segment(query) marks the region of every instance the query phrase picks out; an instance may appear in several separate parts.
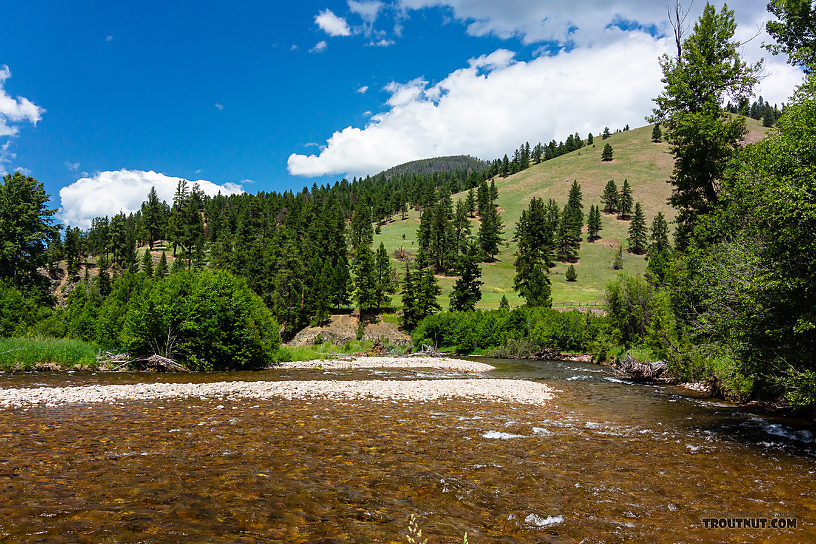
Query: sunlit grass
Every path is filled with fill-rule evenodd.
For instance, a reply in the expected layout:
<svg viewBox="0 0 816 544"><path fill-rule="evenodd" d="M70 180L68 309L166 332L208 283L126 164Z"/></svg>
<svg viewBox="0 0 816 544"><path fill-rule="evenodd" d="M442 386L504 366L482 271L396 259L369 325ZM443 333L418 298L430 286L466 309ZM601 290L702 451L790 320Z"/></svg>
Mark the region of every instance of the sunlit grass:
<svg viewBox="0 0 816 544"><path fill-rule="evenodd" d="M26 370L44 366L56 366L60 368L95 368L99 348L93 344L77 340L46 338L0 338L0 367L4 370Z"/></svg>
<svg viewBox="0 0 816 544"><path fill-rule="evenodd" d="M482 264L482 298L477 307L485 309L497 309L502 296L506 296L511 308L524 303L513 290L515 244L510 241L521 212L533 197L553 199L562 206L566 203L572 180L577 180L582 188L584 212L588 213L590 205L598 204L607 181L614 178L619 188L627 178L633 190L634 201L641 201L644 208L648 229L657 211L662 211L669 221L674 219L676 212L667 202L672 189L668 181L671 175L673 163L668 144L651 142L652 125L614 134L604 142L598 134L593 145L533 166L512 176L495 180L499 193L498 204L504 226L506 243L502 247L496 262ZM575 266L578 277L576 282L567 282L563 276L568 265L560 263L550 271L553 302L557 305L601 304L605 287L618 273L610 266L620 243L627 247L629 221L620 221L613 215L602 215L602 239L592 243L582 242L578 262ZM416 231L419 224L419 212L410 210L406 221L395 215L396 221L382 226L380 234L375 235L375 245L383 242L391 255L400 246L414 256L417 250ZM646 258L624 252L624 271L632 274L645 273ZM455 278L442 278L439 283L442 291L438 301L446 310ZM599 158L605 142L612 144L615 160L603 163ZM765 133L761 123L747 118L748 129L753 133ZM405 264L393 261L399 274L403 275ZM472 234L478 233L478 223L472 221ZM454 201L466 197L466 192L454 196ZM397 295L393 303L400 303Z"/></svg>

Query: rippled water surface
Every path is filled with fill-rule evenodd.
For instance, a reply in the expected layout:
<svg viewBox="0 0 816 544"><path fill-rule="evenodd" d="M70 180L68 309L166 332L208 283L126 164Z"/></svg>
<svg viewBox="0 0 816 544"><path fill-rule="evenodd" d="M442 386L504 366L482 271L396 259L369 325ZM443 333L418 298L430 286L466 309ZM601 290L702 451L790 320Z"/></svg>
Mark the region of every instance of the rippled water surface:
<svg viewBox="0 0 816 544"><path fill-rule="evenodd" d="M460 541L465 530L472 542L816 542L816 442L811 430L792 421L773 420L727 403L696 398L676 388L623 384L602 368L578 363L490 361L500 368L484 376L541 380L559 390L551 404L541 407L457 401L406 404L394 402L171 400L0 411L0 542L405 542L408 514L417 514L430 543ZM102 374L0 374L0 387L36 387L163 381L318 379L401 379L458 377L462 374L430 371L353 371L290 370L256 373L189 375ZM704 529L703 518L778 516L797 519L797 529Z"/></svg>

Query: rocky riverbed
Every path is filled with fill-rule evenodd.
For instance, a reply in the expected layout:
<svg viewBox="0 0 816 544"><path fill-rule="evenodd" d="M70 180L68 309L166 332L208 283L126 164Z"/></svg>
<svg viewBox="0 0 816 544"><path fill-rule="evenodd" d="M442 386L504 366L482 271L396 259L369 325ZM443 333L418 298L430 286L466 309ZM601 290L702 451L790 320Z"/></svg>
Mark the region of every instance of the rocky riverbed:
<svg viewBox="0 0 816 544"><path fill-rule="evenodd" d="M494 366L484 363L451 358L419 357L358 357L348 360L319 360L288 362L282 363L275 368L284 369L326 369L337 370L370 369L374 368L381 369L415 369L424 368L464 372L485 372L495 370Z"/></svg>
<svg viewBox="0 0 816 544"><path fill-rule="evenodd" d="M413 380L409 381L387 380L339 381L335 380L228 382L194 383L151 383L120 385L101 385L61 387L15 388L0 389L0 408L15 408L35 405L46 406L85 403L111 403L173 398L230 399L248 398L263 399L275 398L296 399L325 398L337 400L432 401L446 399L464 399L513 402L532 405L543 404L552 397L552 389L544 384L522 380L498 379L446 379L442 380Z"/></svg>

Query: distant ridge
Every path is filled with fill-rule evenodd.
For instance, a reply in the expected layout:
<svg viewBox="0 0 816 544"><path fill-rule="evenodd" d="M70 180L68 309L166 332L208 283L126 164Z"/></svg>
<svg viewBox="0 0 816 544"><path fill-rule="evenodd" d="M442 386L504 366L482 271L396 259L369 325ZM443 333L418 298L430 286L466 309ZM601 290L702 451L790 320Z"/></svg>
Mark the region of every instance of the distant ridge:
<svg viewBox="0 0 816 544"><path fill-rule="evenodd" d="M472 171L480 171L488 169L490 164L484 161L465 155L457 155L416 160L395 166L378 174L387 178L397 175L409 174L410 175L424 175L442 172L451 172L459 170Z"/></svg>

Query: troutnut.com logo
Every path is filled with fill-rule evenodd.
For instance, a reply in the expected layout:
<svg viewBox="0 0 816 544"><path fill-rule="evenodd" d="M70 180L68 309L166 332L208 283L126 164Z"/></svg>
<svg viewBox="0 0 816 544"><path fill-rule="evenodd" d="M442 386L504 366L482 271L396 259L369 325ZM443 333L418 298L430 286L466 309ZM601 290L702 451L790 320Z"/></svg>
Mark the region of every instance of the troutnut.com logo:
<svg viewBox="0 0 816 544"><path fill-rule="evenodd" d="M704 518L702 521L704 528L711 529L792 529L797 527L797 518L793 517L741 517L737 518L731 517L723 518Z"/></svg>

